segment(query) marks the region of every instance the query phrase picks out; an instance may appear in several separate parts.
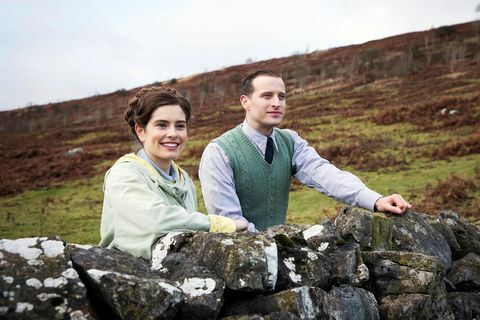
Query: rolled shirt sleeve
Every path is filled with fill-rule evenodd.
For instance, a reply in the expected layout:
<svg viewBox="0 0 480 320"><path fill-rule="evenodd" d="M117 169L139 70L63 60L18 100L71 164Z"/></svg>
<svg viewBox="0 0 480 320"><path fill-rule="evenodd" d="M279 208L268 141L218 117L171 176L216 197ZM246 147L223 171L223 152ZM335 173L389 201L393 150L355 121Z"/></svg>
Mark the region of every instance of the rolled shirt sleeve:
<svg viewBox="0 0 480 320"><path fill-rule="evenodd" d="M321 157L313 147L309 146L307 141L302 138L294 131L286 129L294 139L294 155L292 161L297 170L294 177L306 186L314 188L330 197L349 205L356 206L373 211L376 200L382 196L382 195L368 188L358 177L351 173L339 169L327 160Z"/></svg>

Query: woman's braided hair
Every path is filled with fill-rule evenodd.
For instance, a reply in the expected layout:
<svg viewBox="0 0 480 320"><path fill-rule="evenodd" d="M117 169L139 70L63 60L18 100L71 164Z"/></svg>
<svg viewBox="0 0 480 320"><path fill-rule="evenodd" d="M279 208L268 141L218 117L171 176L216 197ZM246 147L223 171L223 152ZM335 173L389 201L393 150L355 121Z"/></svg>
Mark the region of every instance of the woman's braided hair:
<svg viewBox="0 0 480 320"><path fill-rule="evenodd" d="M178 93L175 89L164 86L153 86L149 87L143 88L136 93L136 95L129 100L129 105L124 113L124 117L132 132L136 140L140 142L135 130L135 125L145 128L149 121L153 112L159 107L169 105L178 105L184 111L187 123L191 116L191 106L189 101Z"/></svg>

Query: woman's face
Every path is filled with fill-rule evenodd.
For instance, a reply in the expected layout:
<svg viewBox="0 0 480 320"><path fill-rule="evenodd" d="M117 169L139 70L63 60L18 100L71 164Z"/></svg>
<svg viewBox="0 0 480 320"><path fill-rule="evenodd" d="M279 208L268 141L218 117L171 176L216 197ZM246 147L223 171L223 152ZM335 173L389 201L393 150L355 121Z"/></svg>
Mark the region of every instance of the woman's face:
<svg viewBox="0 0 480 320"><path fill-rule="evenodd" d="M135 125L136 133L143 145L144 150L151 160L152 160L163 170L168 173L171 162L179 157L187 141L187 124L185 114L179 105L169 105L159 107L153 112L151 117L145 128Z"/></svg>

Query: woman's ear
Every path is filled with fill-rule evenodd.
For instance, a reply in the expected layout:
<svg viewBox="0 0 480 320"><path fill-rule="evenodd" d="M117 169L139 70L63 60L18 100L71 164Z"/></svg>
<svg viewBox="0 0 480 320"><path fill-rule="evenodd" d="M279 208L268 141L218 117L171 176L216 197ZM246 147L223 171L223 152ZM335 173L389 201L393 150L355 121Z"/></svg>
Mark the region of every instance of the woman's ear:
<svg viewBox="0 0 480 320"><path fill-rule="evenodd" d="M145 135L145 129L137 124L135 124L135 131L137 136L142 143L143 143L145 138L144 139Z"/></svg>

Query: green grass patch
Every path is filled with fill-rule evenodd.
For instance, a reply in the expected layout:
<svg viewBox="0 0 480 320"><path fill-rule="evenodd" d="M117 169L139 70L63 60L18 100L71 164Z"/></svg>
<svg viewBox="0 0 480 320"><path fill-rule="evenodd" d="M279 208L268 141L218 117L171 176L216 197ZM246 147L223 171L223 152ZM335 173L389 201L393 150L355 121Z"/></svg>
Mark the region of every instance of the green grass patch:
<svg viewBox="0 0 480 320"><path fill-rule="evenodd" d="M99 229L103 197L102 187L103 183L103 173L91 179L86 179L56 187L30 191L11 197L0 197L0 233L2 238L14 238L38 236L51 236L56 235L61 237L68 242L97 244L100 238Z"/></svg>
<svg viewBox="0 0 480 320"><path fill-rule="evenodd" d="M104 138L117 137L118 133L117 132L109 131L101 131L99 132L90 132L83 135L73 140L71 140L67 142L68 144L77 145L84 144L88 142L94 141L100 138Z"/></svg>
<svg viewBox="0 0 480 320"><path fill-rule="evenodd" d="M91 179L86 179L56 187L40 190L29 191L12 197L0 197L0 233L2 238L12 238L58 235L68 242L91 244L97 244L100 238L99 231L103 198L102 185L103 187L103 173ZM353 172L358 176L371 188L383 194L400 193L415 206L423 200L423 191L428 183L434 184L440 179L444 179L455 173L465 177L475 177L475 171L480 161L480 155L476 154L450 160L432 161L425 159L419 159L407 169L399 171L391 170L385 173L356 171L348 167L341 168ZM291 192L287 217L287 223L308 224L314 224L326 218L333 218L343 205L327 197L316 190L302 187L298 190ZM198 211L206 213L198 179L195 183L197 191ZM480 193L477 189L472 198L480 198ZM106 160L102 165L108 165Z"/></svg>

